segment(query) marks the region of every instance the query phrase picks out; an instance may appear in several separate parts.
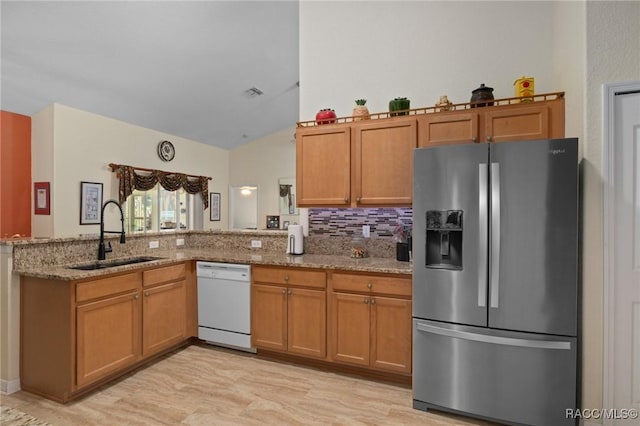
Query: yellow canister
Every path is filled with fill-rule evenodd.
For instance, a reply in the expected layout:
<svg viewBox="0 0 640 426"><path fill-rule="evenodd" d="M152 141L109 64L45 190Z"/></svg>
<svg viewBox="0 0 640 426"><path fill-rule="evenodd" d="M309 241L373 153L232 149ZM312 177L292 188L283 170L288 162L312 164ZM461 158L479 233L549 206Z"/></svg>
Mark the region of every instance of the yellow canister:
<svg viewBox="0 0 640 426"><path fill-rule="evenodd" d="M521 97L520 102L532 102L533 98L528 96L534 96L534 78L522 76L514 82L515 94L516 97Z"/></svg>

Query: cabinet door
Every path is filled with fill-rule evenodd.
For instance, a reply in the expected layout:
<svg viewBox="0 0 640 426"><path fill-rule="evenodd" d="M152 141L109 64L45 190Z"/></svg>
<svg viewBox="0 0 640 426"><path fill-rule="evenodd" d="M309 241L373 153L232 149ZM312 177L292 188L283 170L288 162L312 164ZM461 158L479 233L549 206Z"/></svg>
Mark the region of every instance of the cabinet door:
<svg viewBox="0 0 640 426"><path fill-rule="evenodd" d="M329 343L330 357L333 361L337 361L364 366L368 366L370 357L370 319L369 296L331 292L330 297L330 336Z"/></svg>
<svg viewBox="0 0 640 426"><path fill-rule="evenodd" d="M512 106L498 107L486 111L485 114L486 141L499 142L521 140L546 139L550 137L549 118L549 109L546 103L540 104L533 103L526 106Z"/></svg>
<svg viewBox="0 0 640 426"><path fill-rule="evenodd" d="M297 128L296 148L297 186L298 196L297 205L302 207L328 205L341 206L348 205L350 201L350 138L350 126L338 125L325 125L307 129Z"/></svg>
<svg viewBox="0 0 640 426"><path fill-rule="evenodd" d="M252 306L251 316L252 334L252 345L258 348L272 349L286 351L287 349L287 296L285 287L254 284L252 287L251 302Z"/></svg>
<svg viewBox="0 0 640 426"><path fill-rule="evenodd" d="M325 358L326 354L326 291L292 288L288 288L288 294L287 305L288 309L287 313L288 317L288 343L287 348L289 352L318 358Z"/></svg>
<svg viewBox="0 0 640 426"><path fill-rule="evenodd" d="M418 143L419 147L471 143L478 141L479 125L479 115L475 112L460 111L458 112L446 112L429 114L419 117L418 122Z"/></svg>
<svg viewBox="0 0 640 426"><path fill-rule="evenodd" d="M139 293L135 292L81 305L76 308L76 327L77 351L76 384L80 387L96 381L137 361L140 357L140 306Z"/></svg>
<svg viewBox="0 0 640 426"><path fill-rule="evenodd" d="M186 339L186 322L187 318L186 309L186 282L180 281L145 289L143 293L143 320L142 353L145 357L176 344Z"/></svg>
<svg viewBox="0 0 640 426"><path fill-rule="evenodd" d="M412 341L412 307L411 300L375 296L371 298L371 366L380 369L403 373L411 373Z"/></svg>
<svg viewBox="0 0 640 426"><path fill-rule="evenodd" d="M403 205L410 206L412 202L413 180L413 151L417 146L417 122L415 118L409 119L399 119L375 121L368 123L354 125L355 142L354 147L354 183L353 194L357 206L376 205Z"/></svg>

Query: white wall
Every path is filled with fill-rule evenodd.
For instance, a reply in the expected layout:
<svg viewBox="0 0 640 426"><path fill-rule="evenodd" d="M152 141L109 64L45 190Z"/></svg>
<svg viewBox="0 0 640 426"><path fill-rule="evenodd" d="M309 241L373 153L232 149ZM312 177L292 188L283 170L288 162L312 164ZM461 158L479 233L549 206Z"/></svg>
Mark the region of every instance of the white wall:
<svg viewBox="0 0 640 426"><path fill-rule="evenodd" d="M350 115L356 99L364 97L371 112L388 111L388 100L401 96L410 98L412 107L433 106L444 93L454 102L469 102L472 91L482 83L494 88L494 97L509 97L514 95L513 81L523 75L535 77L536 93L564 90L553 79L551 55L553 50L553 2L399 2L330 2L302 1L300 7L300 121L312 120L319 109L331 107L335 109L338 116Z"/></svg>
<svg viewBox="0 0 640 426"><path fill-rule="evenodd" d="M266 229L266 215L279 215L279 186L278 182L280 178L291 178L296 176L295 151L295 125L255 141L246 144L230 151L229 174L229 184L233 186L251 185L258 184L258 229ZM280 215L280 222L288 220L292 223L299 221L298 216Z"/></svg>
<svg viewBox="0 0 640 426"><path fill-rule="evenodd" d="M39 172L48 175L52 185L52 207L51 226L35 226L34 236L76 236L80 234L94 234L99 232L99 225L79 225L80 183L84 181L103 183L103 200L118 199L118 180L107 164L114 163L198 175L210 176L214 179L209 182L209 192L221 192L221 202L226 205L228 178L229 151L194 141L160 132L58 104L54 105L33 117L35 133L33 138L34 178ZM171 140L176 150L175 160L166 163L157 156L157 144L163 140ZM221 222L209 222L208 209L205 215L205 229L212 223L217 228L227 229L227 218L226 210L221 211ZM118 230L119 218L115 209L105 214L106 226ZM40 218L34 216L34 226ZM42 172L38 167L43 164Z"/></svg>
<svg viewBox="0 0 640 426"><path fill-rule="evenodd" d="M32 117L31 164L33 182L51 182L51 191L55 190L55 182L53 182L54 172L54 105L50 105ZM32 211L31 217L32 237L45 237L52 236L54 227L53 215L34 215ZM52 204L50 210L53 213L55 208L52 197L50 201ZM33 200L33 192L31 195Z"/></svg>

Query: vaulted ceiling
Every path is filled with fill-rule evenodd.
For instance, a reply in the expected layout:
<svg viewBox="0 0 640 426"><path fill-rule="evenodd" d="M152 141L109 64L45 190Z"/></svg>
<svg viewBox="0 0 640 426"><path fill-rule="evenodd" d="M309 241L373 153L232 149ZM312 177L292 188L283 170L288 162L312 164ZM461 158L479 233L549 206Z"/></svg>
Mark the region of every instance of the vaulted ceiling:
<svg viewBox="0 0 640 426"><path fill-rule="evenodd" d="M1 78L0 95L1 109L25 115L33 115L52 103L58 103L141 126L224 148L232 148L295 124L298 118L298 1L8 1L0 2L1 24Z"/></svg>

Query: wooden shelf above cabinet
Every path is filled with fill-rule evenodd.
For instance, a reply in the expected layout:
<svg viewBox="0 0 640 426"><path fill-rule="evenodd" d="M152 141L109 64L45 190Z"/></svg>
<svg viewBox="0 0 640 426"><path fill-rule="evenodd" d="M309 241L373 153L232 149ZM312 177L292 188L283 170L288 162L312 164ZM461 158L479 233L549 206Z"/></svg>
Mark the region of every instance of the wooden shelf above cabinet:
<svg viewBox="0 0 640 426"><path fill-rule="evenodd" d="M533 98L533 102L546 101L564 98L564 92L551 92L553 93L536 94L532 96L524 97L516 97L496 99L492 101L494 106L525 104L530 103ZM440 106L433 106L410 109L405 112L404 116L411 115L419 115L444 112ZM486 99L485 101L461 103L450 105L448 111L474 110L479 102L486 103ZM342 124L362 121L361 117L347 116L336 118L334 123L328 124L322 124L323 127L335 124ZM394 118L391 112L387 111L386 112L370 113L371 120ZM309 121L303 121L297 122L297 127L301 128L321 126L314 120ZM403 116L394 116L398 118ZM526 99L525 103L522 99ZM395 111L393 114L398 114Z"/></svg>

